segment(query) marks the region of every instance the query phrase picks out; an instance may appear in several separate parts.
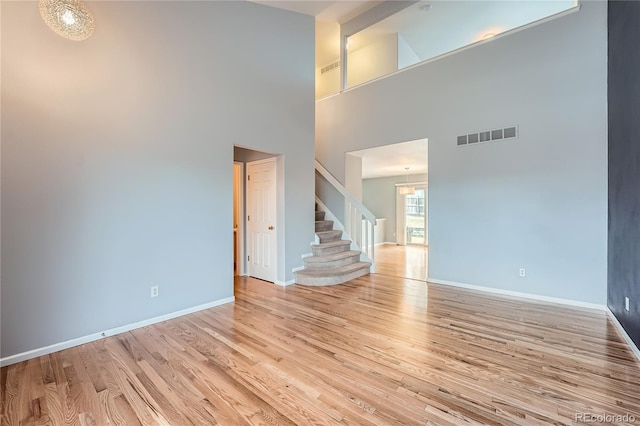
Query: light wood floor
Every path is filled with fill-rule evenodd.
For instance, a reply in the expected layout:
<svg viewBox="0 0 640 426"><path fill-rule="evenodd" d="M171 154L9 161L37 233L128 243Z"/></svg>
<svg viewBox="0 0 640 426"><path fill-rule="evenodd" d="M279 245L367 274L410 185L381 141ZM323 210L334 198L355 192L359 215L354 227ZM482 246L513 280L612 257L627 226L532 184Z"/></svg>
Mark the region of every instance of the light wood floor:
<svg viewBox="0 0 640 426"><path fill-rule="evenodd" d="M204 425L279 424L283 425L488 424L572 424L579 413L633 415L640 420L640 366L604 312L522 300L374 274L335 287L280 287L244 277L236 282L236 302L115 336L1 369L1 421L3 425L35 424Z"/></svg>
<svg viewBox="0 0 640 426"><path fill-rule="evenodd" d="M410 245L401 246L397 245L386 244L375 247L375 266L377 274L416 279L426 281L427 277L427 253L428 249L426 246Z"/></svg>

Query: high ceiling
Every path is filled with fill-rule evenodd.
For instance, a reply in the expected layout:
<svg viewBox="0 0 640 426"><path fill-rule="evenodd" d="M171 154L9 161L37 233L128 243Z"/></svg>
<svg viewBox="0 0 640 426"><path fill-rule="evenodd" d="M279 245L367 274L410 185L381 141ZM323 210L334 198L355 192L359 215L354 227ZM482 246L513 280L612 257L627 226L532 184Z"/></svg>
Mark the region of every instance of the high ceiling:
<svg viewBox="0 0 640 426"><path fill-rule="evenodd" d="M305 14L316 17L316 66L323 66L339 59L339 44L340 24L349 20L380 3L378 0L334 1L308 1L252 0L257 3ZM370 178L401 175L405 174L405 167L409 167L409 174L418 174L427 173L427 139L418 140L348 153L361 157L363 162L363 178Z"/></svg>
<svg viewBox="0 0 640 426"><path fill-rule="evenodd" d="M381 1L367 0L320 1L314 0L249 0L251 1L269 6L283 9L316 17L316 20L323 22L331 22L342 23L358 15Z"/></svg>
<svg viewBox="0 0 640 426"><path fill-rule="evenodd" d="M349 38L349 50L354 52L362 46L373 44L385 34L398 34L398 44L401 40L413 59L403 66L422 61L469 44L485 40L501 33L544 18L576 6L578 0L557 0L551 1L529 0L510 1L482 0L457 1L453 0L421 0L407 8L373 25L367 29ZM314 16L316 20L316 67L323 67L340 59L340 24L348 21L382 2L367 0L326 1L304 0L285 1L279 0L252 0L257 3ZM410 173L427 173L427 143L425 139L350 153L363 158L363 178L403 175L405 167L410 167Z"/></svg>
<svg viewBox="0 0 640 426"><path fill-rule="evenodd" d="M363 179L371 178L403 175L408 172L404 168L409 167L408 174L424 174L428 173L428 142L426 138L418 140L372 148L348 153L362 158L362 175Z"/></svg>
<svg viewBox="0 0 640 426"><path fill-rule="evenodd" d="M340 54L340 24L349 20L380 3L380 0L353 0L331 1L299 0L290 1L274 0L250 0L254 2L316 17L316 66L323 66L339 60Z"/></svg>

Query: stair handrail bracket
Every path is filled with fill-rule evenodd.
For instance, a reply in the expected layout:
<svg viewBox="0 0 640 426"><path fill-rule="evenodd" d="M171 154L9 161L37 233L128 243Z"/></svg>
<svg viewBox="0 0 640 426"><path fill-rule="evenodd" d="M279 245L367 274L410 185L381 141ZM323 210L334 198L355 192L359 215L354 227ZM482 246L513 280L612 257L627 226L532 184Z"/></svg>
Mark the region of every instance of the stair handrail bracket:
<svg viewBox="0 0 640 426"><path fill-rule="evenodd" d="M372 272L375 258L375 231L376 217L358 200L317 160L315 162L315 168L318 173L325 178L328 183L344 198L346 208L346 212L344 227L344 231L347 235L372 264Z"/></svg>

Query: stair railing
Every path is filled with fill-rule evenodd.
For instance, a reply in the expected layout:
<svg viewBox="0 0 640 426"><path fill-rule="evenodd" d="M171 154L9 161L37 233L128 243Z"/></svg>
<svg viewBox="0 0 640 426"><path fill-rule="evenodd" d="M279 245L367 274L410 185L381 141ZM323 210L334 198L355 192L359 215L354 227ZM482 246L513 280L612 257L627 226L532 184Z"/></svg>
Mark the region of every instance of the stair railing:
<svg viewBox="0 0 640 426"><path fill-rule="evenodd" d="M361 202L354 198L338 180L321 164L316 159L315 164L316 171L322 176L341 194L345 201L345 210L344 231L346 235L361 251L372 264L372 271L375 258L375 230L376 218Z"/></svg>

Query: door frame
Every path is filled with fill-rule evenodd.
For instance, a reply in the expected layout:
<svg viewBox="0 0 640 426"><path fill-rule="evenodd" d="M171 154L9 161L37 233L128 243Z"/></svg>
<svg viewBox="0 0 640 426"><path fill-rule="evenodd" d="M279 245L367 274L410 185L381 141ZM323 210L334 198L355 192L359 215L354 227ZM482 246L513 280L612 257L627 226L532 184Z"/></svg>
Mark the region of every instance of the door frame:
<svg viewBox="0 0 640 426"><path fill-rule="evenodd" d="M245 214L245 166L243 162L239 161L234 161L234 167L233 171L234 177L234 183L237 182L237 189L234 184L234 202L236 206L238 218L238 224L233 224L236 231L236 248L235 253L238 263L238 276L245 276L247 273L247 267L245 255L245 229L246 225Z"/></svg>
<svg viewBox="0 0 640 426"><path fill-rule="evenodd" d="M406 236L406 212L405 208L406 204L406 195L400 194L400 188L407 186L412 186L416 188L425 188L425 218L424 222L425 230L425 243L421 244L411 244L409 245L424 246L428 246L428 219L429 215L428 210L429 210L428 195L428 182L410 182L406 183L402 183L396 184L396 245L407 245Z"/></svg>

